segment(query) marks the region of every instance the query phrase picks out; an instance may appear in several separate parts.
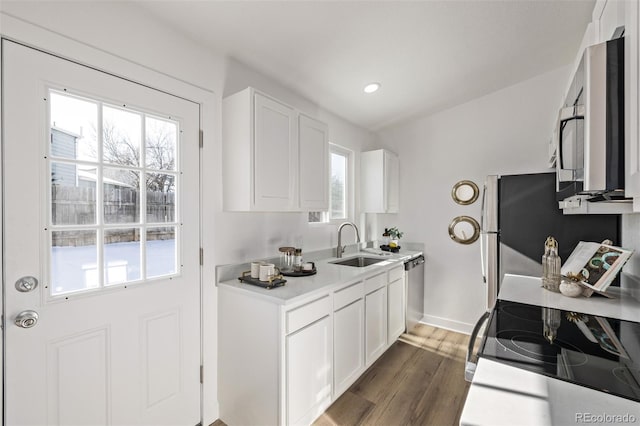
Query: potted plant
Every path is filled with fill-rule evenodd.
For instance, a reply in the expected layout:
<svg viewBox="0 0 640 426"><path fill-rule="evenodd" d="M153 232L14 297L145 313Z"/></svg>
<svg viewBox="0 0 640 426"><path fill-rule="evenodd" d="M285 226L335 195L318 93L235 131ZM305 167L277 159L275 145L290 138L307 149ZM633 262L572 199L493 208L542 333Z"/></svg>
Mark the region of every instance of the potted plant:
<svg viewBox="0 0 640 426"><path fill-rule="evenodd" d="M403 235L403 232L399 231L397 227L393 227L388 229L390 240L389 246L392 247L397 247L399 244L399 239L401 239Z"/></svg>

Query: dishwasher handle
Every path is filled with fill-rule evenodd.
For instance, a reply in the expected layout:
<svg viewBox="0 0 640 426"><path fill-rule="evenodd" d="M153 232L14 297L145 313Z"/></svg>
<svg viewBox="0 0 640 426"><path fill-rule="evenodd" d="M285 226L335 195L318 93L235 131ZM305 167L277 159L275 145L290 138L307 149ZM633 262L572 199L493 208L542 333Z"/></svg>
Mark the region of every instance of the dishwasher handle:
<svg viewBox="0 0 640 426"><path fill-rule="evenodd" d="M413 259L408 260L404 265L405 272L419 266L425 263L425 259L423 255L421 255Z"/></svg>
<svg viewBox="0 0 640 426"><path fill-rule="evenodd" d="M466 360L465 365L465 379L467 382L471 382L473 378L477 365L478 356L473 354L474 343L475 343L478 334L482 326L487 320L489 318L490 312L486 310L480 318L475 325L471 335L467 350Z"/></svg>

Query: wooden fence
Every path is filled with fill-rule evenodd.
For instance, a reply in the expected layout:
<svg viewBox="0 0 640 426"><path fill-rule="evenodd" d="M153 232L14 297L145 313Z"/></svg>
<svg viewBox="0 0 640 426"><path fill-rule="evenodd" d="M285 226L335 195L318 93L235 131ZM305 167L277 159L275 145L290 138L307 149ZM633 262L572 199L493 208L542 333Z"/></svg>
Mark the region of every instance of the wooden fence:
<svg viewBox="0 0 640 426"><path fill-rule="evenodd" d="M140 241L139 228L132 229L139 222L140 208L139 192L131 188L113 187L107 185L104 192L103 212L105 224L121 224L129 229L111 230L105 233L105 243ZM95 224L97 203L95 188L56 185L52 185L52 220L54 225L72 225ZM175 221L175 193L167 193L159 191L146 191L146 223L157 223L158 227L148 229L147 240L175 239L175 230L171 227L163 227L162 224ZM54 233L54 246L72 246L95 245L95 233L91 231L67 231Z"/></svg>

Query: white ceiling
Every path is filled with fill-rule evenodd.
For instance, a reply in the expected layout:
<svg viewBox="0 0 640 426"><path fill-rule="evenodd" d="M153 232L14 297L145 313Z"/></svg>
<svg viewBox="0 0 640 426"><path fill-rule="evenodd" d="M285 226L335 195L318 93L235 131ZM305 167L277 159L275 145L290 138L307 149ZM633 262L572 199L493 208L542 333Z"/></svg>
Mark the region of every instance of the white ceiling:
<svg viewBox="0 0 640 426"><path fill-rule="evenodd" d="M200 43L261 71L325 108L362 127L374 130L420 114L430 114L492 92L572 62L594 6L594 0L406 1L165 1L140 1L149 13ZM371 95L364 94L362 88L370 81L382 82L382 89Z"/></svg>

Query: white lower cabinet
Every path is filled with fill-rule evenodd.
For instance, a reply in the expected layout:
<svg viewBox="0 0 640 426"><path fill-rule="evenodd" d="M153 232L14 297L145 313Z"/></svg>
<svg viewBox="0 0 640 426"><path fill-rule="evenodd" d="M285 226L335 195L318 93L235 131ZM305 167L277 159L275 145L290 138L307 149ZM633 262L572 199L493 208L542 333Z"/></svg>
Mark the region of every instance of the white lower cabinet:
<svg viewBox="0 0 640 426"><path fill-rule="evenodd" d="M365 300L365 326L366 332L365 336L366 346L366 366L371 365L387 348L386 342L387 328L387 288L384 286L366 295Z"/></svg>
<svg viewBox="0 0 640 426"><path fill-rule="evenodd" d="M403 267L398 265L356 282L345 283L309 299L291 304L281 304L246 293L233 286L218 285L218 379L220 419L230 426L252 424L291 425L309 425L358 379L365 370L382 355L404 330L404 292Z"/></svg>
<svg viewBox="0 0 640 426"><path fill-rule="evenodd" d="M404 280L402 278L389 283L387 292L388 306L388 329L387 333L388 337L388 344L390 345L401 336L405 329L405 307Z"/></svg>
<svg viewBox="0 0 640 426"><path fill-rule="evenodd" d="M332 396L332 335L331 318L327 316L286 337L286 364L287 424L309 424L330 405Z"/></svg>
<svg viewBox="0 0 640 426"><path fill-rule="evenodd" d="M387 344L390 345L396 341L402 334L405 330L406 324L406 296L405 277L404 264L388 271L388 278L387 299L388 303L387 308L388 309L387 316Z"/></svg>
<svg viewBox="0 0 640 426"><path fill-rule="evenodd" d="M364 300L362 294L358 299L334 312L334 377L335 391L334 395L340 395L358 378L364 368Z"/></svg>

